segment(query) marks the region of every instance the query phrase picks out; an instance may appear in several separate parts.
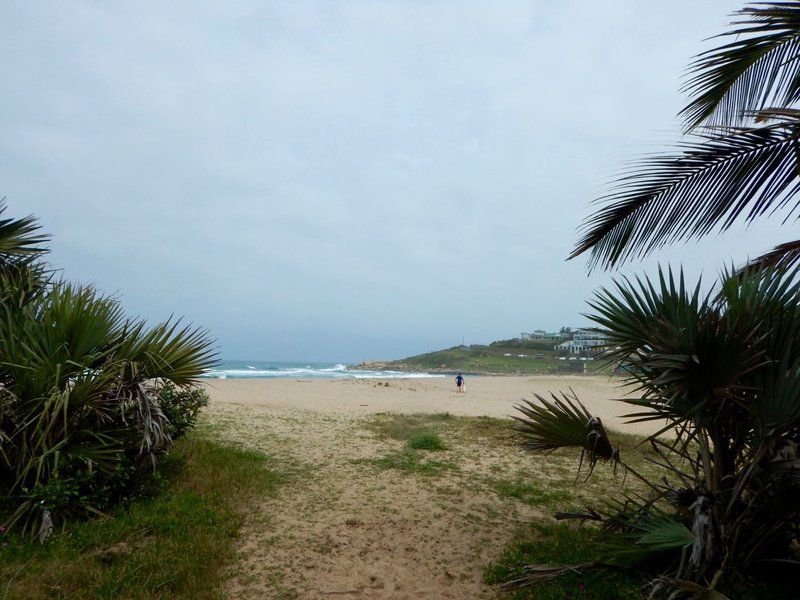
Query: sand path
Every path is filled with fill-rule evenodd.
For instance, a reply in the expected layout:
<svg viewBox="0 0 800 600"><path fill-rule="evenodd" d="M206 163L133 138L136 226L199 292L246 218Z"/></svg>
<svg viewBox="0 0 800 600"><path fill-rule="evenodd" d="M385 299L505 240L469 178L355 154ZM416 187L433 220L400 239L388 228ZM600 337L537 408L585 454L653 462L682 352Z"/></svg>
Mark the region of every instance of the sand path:
<svg viewBox="0 0 800 600"><path fill-rule="evenodd" d="M561 455L534 459L498 433L497 423L482 431L479 422L451 419L436 424L448 448L441 452L406 451L404 443L381 434L381 426L393 417L374 413L434 413L507 415L524 388L554 384L547 378L471 378L464 396L447 389L450 380L328 381L295 382L255 380L214 382L209 420L218 436L267 453L288 477L279 494L255 507L242 533L238 563L233 567L228 591L231 598L493 598L497 592L482 582L484 567L496 557L517 529L533 518L547 519L553 510L546 498L569 499L572 504L602 492L603 487L573 487L574 456ZM541 503L499 494L499 484L517 481L534 482L543 494ZM570 382L588 405L613 392L603 383L581 379ZM613 423L615 404L606 403L606 415ZM410 458L417 462L404 469L402 463ZM415 468L431 464L430 474Z"/></svg>

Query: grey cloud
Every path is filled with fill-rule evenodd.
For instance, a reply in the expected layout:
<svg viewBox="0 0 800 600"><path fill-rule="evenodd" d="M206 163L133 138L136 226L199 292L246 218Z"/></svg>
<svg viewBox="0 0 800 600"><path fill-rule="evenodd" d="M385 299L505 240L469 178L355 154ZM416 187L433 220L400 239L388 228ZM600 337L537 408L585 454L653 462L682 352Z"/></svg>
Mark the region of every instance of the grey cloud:
<svg viewBox="0 0 800 600"><path fill-rule="evenodd" d="M608 273L586 277L584 261L564 262L589 203L614 165L643 151L643 142L676 138L680 77L690 57L704 46L699 41L718 31L740 2L574 2L131 2L19 3L4 6L0 27L4 92L0 97L0 180L12 213L36 213L54 237L52 259L69 277L120 292L129 310L155 320L177 312L212 329L228 358L353 360L397 356L466 341L485 341L531 328L576 323L592 289L609 280ZM691 273L713 274L726 260L741 260L787 235L773 222L721 238L666 251L632 270L652 268L656 261L683 262Z"/></svg>

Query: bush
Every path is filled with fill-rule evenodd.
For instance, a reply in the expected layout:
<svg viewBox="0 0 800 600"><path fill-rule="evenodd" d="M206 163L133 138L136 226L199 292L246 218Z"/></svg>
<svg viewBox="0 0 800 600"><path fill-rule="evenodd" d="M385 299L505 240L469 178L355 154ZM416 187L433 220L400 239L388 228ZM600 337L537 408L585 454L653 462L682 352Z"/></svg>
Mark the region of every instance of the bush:
<svg viewBox="0 0 800 600"><path fill-rule="evenodd" d="M29 218L0 220L0 437L0 523L8 528L17 527L46 537L52 529L75 515L96 514L117 502L135 495L143 480L141 474L155 471L159 457L169 448L173 435L180 437L193 423L205 397L191 388L197 376L217 361L206 332L167 322L150 328L143 322L126 317L118 301L104 297L90 287L51 281L38 257L44 252L35 219ZM182 392L167 392L163 407L159 400L163 389L178 387Z"/></svg>
<svg viewBox="0 0 800 600"><path fill-rule="evenodd" d="M160 388L158 399L159 406L169 422L169 430L173 441L178 439L195 426L197 417L201 409L208 405L209 399L207 392L201 388L192 388L180 389L169 383Z"/></svg>

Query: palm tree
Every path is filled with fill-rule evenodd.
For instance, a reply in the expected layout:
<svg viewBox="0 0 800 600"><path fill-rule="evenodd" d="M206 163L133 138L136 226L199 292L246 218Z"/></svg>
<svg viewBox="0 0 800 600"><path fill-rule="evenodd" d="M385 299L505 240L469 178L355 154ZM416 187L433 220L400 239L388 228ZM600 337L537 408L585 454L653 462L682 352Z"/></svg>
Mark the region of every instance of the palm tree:
<svg viewBox="0 0 800 600"><path fill-rule="evenodd" d="M581 237L569 258L590 252L590 267L610 268L635 258L639 258L668 243L695 238L769 215L783 214L784 222L795 218L800 206L800 112L797 107L800 96L800 0L757 3L740 11L730 30L721 35L725 43L698 56L689 68L693 74L684 88L693 96L682 112L688 137L678 145L677 152L656 155L638 163L621 175L608 194L597 200L603 206L583 223ZM759 266L791 266L800 262L800 239L780 245L751 262Z"/></svg>
<svg viewBox="0 0 800 600"><path fill-rule="evenodd" d="M137 471L147 464L155 468L157 456L171 444L171 428L159 402L159 391L166 385L190 388L196 377L215 362L215 353L204 330L168 322L149 327L142 321L126 317L117 300L104 297L90 287L54 281L40 259L45 239L33 217L0 220L0 508L10 515L4 525L36 531L36 523L44 536L53 525L73 515L97 512L129 492Z"/></svg>
<svg viewBox="0 0 800 600"><path fill-rule="evenodd" d="M658 430L641 442L651 450L648 459L660 468L662 478L642 476L623 455L599 419L588 412L574 395L564 394L521 404L517 430L526 448L537 452L572 446L582 450L581 464L587 464L591 475L598 463L608 462L641 481L645 494L592 506L588 512L557 516L602 522L605 533L595 562L565 567L534 565L513 584L525 586L574 569L636 567L652 573L652 588L715 593L707 597L725 598L718 592L742 582L762 579L770 567L795 572L800 562L791 545L800 538L800 351L800 285L794 272L766 270L746 271L739 277L725 276L713 293L701 293L701 285L688 289L682 278L661 272L657 281L623 279L611 290L601 290L590 304L594 312L592 319L610 340L610 361L625 364L625 378L635 396L623 401L635 407L630 422L657 422Z"/></svg>
<svg viewBox="0 0 800 600"><path fill-rule="evenodd" d="M702 294L700 283L689 290L681 277L659 271L658 280L622 278L611 290L602 289L591 303L593 320L610 341L609 361L619 366L635 397L624 400L635 407L630 420L659 422L660 430L644 439L664 476L656 481L642 475L621 454L598 417L591 415L574 395L562 394L521 404L517 430L529 451L548 451L563 447L579 447L591 475L598 463L609 462L641 482L647 493L608 502L581 513L561 513L560 517L602 522L604 535L597 561L572 566L532 565L513 585L529 585L575 569L639 567L652 572L652 591L723 598L721 591L763 576L769 568L796 571L800 562L795 546L800 538L800 346L800 240L781 244L738 271L725 273L713 291ZM623 173L596 213L584 223L583 233L570 258L590 251L590 267L610 268L676 241L694 238L783 211L789 220L800 207L800 111L794 107L800 99L800 0L761 3L745 8L720 47L700 55L691 66L694 74L686 86L694 98L683 111L688 137L677 153L652 157Z"/></svg>

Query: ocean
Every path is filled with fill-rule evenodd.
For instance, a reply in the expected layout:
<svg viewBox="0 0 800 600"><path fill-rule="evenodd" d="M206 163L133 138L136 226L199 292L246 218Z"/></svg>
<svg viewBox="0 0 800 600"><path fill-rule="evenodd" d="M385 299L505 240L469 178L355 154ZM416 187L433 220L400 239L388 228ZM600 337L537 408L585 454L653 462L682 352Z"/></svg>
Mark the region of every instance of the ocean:
<svg viewBox="0 0 800 600"><path fill-rule="evenodd" d="M219 379L238 378L325 378L333 379L350 378L362 379L391 378L422 378L443 377L443 375L420 372L412 373L393 371L363 370L350 370L347 365L334 363L262 361L226 361L221 362L218 366L206 372L202 377Z"/></svg>

